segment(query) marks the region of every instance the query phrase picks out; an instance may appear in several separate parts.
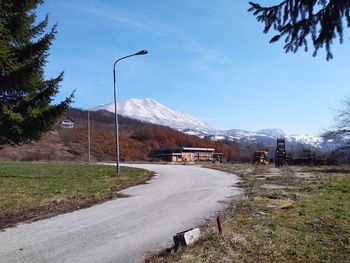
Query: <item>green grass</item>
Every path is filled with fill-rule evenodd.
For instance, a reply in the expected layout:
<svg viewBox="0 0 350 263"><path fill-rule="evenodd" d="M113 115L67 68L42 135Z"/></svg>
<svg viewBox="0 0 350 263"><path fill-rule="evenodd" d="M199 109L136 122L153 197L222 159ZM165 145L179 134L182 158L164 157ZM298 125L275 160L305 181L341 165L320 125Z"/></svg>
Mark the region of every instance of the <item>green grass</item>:
<svg viewBox="0 0 350 263"><path fill-rule="evenodd" d="M121 167L122 178L114 178L110 177L115 173L115 167L111 166L67 163L41 163L19 162L0 162L0 214L37 206L59 200L66 200L70 198L84 198L93 197L97 199L104 199L108 196L115 194L116 189L133 183L149 175L145 170L125 167Z"/></svg>
<svg viewBox="0 0 350 263"><path fill-rule="evenodd" d="M317 169L317 178L297 178L293 176L293 169L281 169L284 176L266 178L265 180L257 179L254 169L237 165L233 167L214 167L226 170L238 172L243 180L247 195L244 199L230 207L222 217L223 225L223 235L219 235L215 225L204 229L202 237L199 242L176 253L168 254L164 256L160 255L150 259L155 262L350 262L350 170L344 170L336 175L330 176L328 170ZM259 187L263 184L286 184L299 187L295 189L266 189ZM265 169L263 173L269 172Z"/></svg>

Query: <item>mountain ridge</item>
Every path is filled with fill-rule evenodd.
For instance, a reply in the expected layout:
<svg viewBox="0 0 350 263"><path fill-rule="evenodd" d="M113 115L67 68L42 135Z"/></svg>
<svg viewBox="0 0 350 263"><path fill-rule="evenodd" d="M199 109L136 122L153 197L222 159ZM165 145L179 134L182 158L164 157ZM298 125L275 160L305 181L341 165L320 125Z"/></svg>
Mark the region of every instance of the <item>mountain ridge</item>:
<svg viewBox="0 0 350 263"><path fill-rule="evenodd" d="M239 129L219 130L187 113L171 109L160 103L150 98L140 99L131 98L127 100L117 103L118 114L127 117L136 119L141 121L170 127L189 135L195 135L202 138L205 137L215 141L226 140L239 142L245 144L258 143L270 146L275 142L276 138L284 137L289 144L294 145L304 144L319 149L324 148L328 150L332 148L331 142L326 142L320 136L303 134L299 135L289 135L279 128L267 128L256 131L250 131ZM99 105L92 110L96 111L101 110L106 110L110 112L114 112L114 103L110 103L109 104Z"/></svg>
<svg viewBox="0 0 350 263"><path fill-rule="evenodd" d="M133 98L117 103L117 108L118 114L128 117L155 124L167 126L180 130L187 129L191 129L205 131L211 131L216 129L208 124L198 119L187 113L186 113L171 109L150 98L140 99ZM114 103L107 103L109 104L100 105L94 108L93 107L93 111L104 110L114 112Z"/></svg>

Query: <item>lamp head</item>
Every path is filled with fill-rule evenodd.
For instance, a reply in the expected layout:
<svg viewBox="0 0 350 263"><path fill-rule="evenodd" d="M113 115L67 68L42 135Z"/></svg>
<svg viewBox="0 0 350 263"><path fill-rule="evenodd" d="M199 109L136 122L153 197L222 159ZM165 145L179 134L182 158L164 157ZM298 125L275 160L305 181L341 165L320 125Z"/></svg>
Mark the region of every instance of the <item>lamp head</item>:
<svg viewBox="0 0 350 263"><path fill-rule="evenodd" d="M133 55L144 55L148 54L148 51L146 50L142 50L138 52Z"/></svg>

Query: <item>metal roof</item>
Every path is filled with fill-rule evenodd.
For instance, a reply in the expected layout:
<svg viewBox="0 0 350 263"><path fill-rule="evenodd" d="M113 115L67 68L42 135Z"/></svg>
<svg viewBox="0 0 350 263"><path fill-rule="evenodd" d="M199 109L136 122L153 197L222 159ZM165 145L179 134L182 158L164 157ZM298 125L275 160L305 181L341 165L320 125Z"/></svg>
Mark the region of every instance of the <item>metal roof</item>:
<svg viewBox="0 0 350 263"><path fill-rule="evenodd" d="M182 150L187 151L208 151L206 152L211 151L215 151L215 149L213 148L203 148L187 147L182 147Z"/></svg>
<svg viewBox="0 0 350 263"><path fill-rule="evenodd" d="M155 153L164 152L166 151L171 152L181 152L185 151L202 152L213 152L216 150L213 148L207 148L189 147L161 147L163 148L156 149L151 152Z"/></svg>

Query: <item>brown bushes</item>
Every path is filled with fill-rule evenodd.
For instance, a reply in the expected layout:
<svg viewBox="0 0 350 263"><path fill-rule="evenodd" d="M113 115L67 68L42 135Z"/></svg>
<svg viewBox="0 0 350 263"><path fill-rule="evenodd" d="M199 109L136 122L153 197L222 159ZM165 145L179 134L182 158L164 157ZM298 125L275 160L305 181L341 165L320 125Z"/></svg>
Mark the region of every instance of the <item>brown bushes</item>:
<svg viewBox="0 0 350 263"><path fill-rule="evenodd" d="M200 138L196 136L187 135L167 127L142 122L120 116L120 156L123 161L147 160L149 152L153 149L168 146L202 147L215 148L217 152L223 153L227 160L234 160L238 155L239 149L237 145L231 142L216 142ZM55 131L51 132L44 137L40 142L15 148L7 148L0 152L0 158L8 160L49 160L72 161L88 161L88 144L87 115L86 111L71 109L67 115L74 120L76 126L72 129L66 129L56 126ZM111 161L115 159L115 145L114 114L107 112L91 112L91 156L93 161Z"/></svg>

